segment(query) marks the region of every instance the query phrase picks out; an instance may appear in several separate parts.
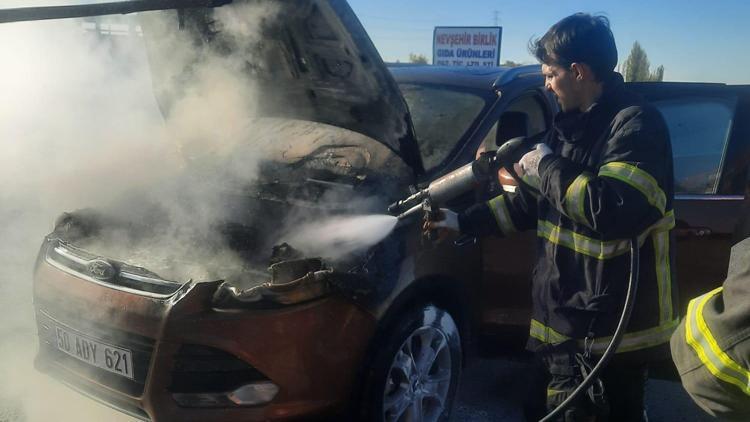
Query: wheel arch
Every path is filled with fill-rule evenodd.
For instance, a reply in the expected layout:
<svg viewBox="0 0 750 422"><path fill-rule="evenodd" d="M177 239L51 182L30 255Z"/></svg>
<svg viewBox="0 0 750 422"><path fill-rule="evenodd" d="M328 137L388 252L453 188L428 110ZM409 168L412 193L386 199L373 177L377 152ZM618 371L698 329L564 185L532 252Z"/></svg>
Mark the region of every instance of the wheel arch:
<svg viewBox="0 0 750 422"><path fill-rule="evenodd" d="M390 305L378 320L376 331L368 345L366 354L358 373L357 378L363 381L357 391L353 393L351 411L360 417L364 417L363 409L358 409L357 405L370 392L366 381L378 348L395 324L399 324L399 317L405 313L418 307L431 304L443 309L450 313L458 329L461 342L461 363L464 367L473 344L472 315L470 304L469 288L459 280L444 275L431 275L414 280L393 299Z"/></svg>
<svg viewBox="0 0 750 422"><path fill-rule="evenodd" d="M433 304L449 312L457 326L461 337L462 355L465 363L467 353L473 344L473 330L472 323L474 319L471 308L470 290L463 281L444 275L430 275L415 280L402 290L378 320L376 332L368 349L373 348L395 323L398 323L399 316L411 309L428 304Z"/></svg>

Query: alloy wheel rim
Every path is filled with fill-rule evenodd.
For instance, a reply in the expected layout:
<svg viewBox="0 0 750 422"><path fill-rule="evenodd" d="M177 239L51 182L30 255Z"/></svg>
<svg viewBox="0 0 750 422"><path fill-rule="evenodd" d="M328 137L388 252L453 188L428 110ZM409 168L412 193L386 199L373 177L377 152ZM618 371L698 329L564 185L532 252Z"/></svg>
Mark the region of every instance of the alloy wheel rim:
<svg viewBox="0 0 750 422"><path fill-rule="evenodd" d="M436 327L421 327L413 332L402 344L392 362L387 376L383 400L383 420L390 422L410 422L437 421L445 408L451 380L451 357L446 335Z"/></svg>

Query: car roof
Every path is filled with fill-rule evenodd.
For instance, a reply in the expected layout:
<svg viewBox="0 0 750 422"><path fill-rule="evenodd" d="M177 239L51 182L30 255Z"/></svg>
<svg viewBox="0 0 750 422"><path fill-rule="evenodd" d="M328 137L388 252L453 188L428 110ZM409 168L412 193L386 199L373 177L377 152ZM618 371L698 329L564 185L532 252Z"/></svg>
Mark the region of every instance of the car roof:
<svg viewBox="0 0 750 422"><path fill-rule="evenodd" d="M489 91L500 89L505 85L518 78L530 76L541 76L541 67L537 65L528 65L516 67L459 67L392 63L387 63L388 67L398 83L430 83L477 89L485 89Z"/></svg>
<svg viewBox="0 0 750 422"><path fill-rule="evenodd" d="M686 96L707 96L711 97L716 96L737 95L746 96L750 95L750 85L730 85L722 83L682 82L627 82L627 86L644 96L650 100L659 99L676 98Z"/></svg>

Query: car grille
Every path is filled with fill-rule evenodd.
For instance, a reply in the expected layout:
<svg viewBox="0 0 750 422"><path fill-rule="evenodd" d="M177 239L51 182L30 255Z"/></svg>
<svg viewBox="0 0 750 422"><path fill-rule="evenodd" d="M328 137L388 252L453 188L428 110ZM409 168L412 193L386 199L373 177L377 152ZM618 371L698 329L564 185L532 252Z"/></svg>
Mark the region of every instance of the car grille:
<svg viewBox="0 0 750 422"><path fill-rule="evenodd" d="M45 260L51 265L65 272L95 283L143 295L162 298L170 296L178 290L184 284L163 279L143 268L134 266L100 257L60 240L51 240L46 250Z"/></svg>
<svg viewBox="0 0 750 422"><path fill-rule="evenodd" d="M183 345L175 356L171 384L168 390L173 393L203 393L231 391L243 385L255 382L269 380L266 376L246 362L224 351L209 347L197 345Z"/></svg>
<svg viewBox="0 0 750 422"><path fill-rule="evenodd" d="M52 362L67 369L72 372L119 392L135 397L140 396L143 392L154 347L155 341L145 337L103 326L99 324L66 318L63 313L56 313L54 318L43 310L37 309L36 316L40 343L39 358L48 364ZM134 371L132 379L106 371L70 356L57 348L55 329L56 325L104 343L131 350Z"/></svg>

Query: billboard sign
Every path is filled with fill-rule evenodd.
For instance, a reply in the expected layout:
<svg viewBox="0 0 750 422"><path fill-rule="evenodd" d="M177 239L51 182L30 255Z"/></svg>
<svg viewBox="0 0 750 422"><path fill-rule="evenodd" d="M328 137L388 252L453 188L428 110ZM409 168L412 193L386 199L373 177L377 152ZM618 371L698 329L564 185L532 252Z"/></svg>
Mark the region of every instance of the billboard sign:
<svg viewBox="0 0 750 422"><path fill-rule="evenodd" d="M500 50L502 34L502 27L435 27L433 42L433 64L437 65L454 66L498 66L500 62Z"/></svg>

